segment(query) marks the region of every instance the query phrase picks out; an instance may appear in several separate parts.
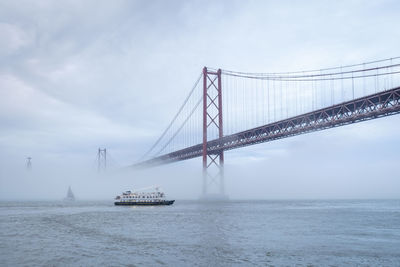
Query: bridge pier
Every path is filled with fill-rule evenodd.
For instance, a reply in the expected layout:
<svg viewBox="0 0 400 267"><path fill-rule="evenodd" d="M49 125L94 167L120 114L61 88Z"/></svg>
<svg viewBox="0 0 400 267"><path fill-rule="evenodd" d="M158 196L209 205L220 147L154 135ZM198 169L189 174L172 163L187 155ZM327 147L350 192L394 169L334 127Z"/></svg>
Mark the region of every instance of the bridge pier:
<svg viewBox="0 0 400 267"><path fill-rule="evenodd" d="M216 72L209 71L205 66L203 69L203 142L202 146L203 172L203 187L201 199L206 200L224 200L228 198L225 194L224 179L224 151L222 150L215 153L210 153L208 150L207 143L209 139L223 138L222 96L221 68ZM211 134L217 132L217 136L210 136L209 133Z"/></svg>

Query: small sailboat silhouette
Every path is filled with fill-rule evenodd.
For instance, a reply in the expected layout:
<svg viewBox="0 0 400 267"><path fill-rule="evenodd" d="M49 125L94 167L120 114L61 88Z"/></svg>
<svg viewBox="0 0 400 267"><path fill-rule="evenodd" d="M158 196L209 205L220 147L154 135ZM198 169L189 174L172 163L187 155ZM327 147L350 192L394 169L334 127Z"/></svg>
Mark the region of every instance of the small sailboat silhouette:
<svg viewBox="0 0 400 267"><path fill-rule="evenodd" d="M75 199L75 198L70 186L69 186L68 190L67 195L64 199L66 201L74 201Z"/></svg>

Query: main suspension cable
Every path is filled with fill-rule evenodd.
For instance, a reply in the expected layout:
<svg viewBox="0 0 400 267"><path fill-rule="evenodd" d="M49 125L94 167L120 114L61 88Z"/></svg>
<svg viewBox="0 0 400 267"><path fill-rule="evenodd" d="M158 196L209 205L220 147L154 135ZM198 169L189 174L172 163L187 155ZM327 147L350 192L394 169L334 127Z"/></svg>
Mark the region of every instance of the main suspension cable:
<svg viewBox="0 0 400 267"><path fill-rule="evenodd" d="M297 75L287 76L281 75L277 76L272 74L267 76L259 75L237 74L231 72L227 72L223 71L222 73L228 76L232 76L237 77L253 79L268 80L291 81L289 80L296 81L309 81L311 80L306 78L324 77L328 76L328 77L341 75L346 74L352 74L360 72L367 72L376 71L380 69L385 69L399 67L400 63L396 64L388 65L366 69L359 69L350 71L346 71L330 73L311 74L307 75ZM330 78L312 79L313 80L332 80L349 79L348 75L347 77L334 78ZM366 75L353 76L356 77L365 77L376 76L374 75L370 75L364 74ZM398 72L386 72L382 75L393 74Z"/></svg>
<svg viewBox="0 0 400 267"><path fill-rule="evenodd" d="M387 58L386 59L371 61L363 63L347 65L335 67L325 68L321 69L305 70L300 71L282 72L259 73L249 72L241 72L237 71L225 70L223 68L222 72L227 75L230 74L236 74L240 75L241 73L242 75L259 76L280 75L289 74L306 73L333 70L349 68L354 67L362 66L389 61L391 65L393 60L395 60L400 59L400 56L397 57ZM216 70L213 68L208 68L211 70Z"/></svg>
<svg viewBox="0 0 400 267"><path fill-rule="evenodd" d="M190 98L195 90L203 74L201 73L195 83L190 92L179 109L175 116L174 116L172 120L164 131L161 135L149 150L142 156L141 160L142 160L147 157L160 142L164 137L166 134L170 129L182 111Z"/></svg>
<svg viewBox="0 0 400 267"><path fill-rule="evenodd" d="M196 104L192 110L189 114L187 118L185 119L181 125L177 130L158 152L154 155L157 156L171 143L171 141L174 139L184 126L191 117L201 102L202 102L203 98L201 97Z"/></svg>

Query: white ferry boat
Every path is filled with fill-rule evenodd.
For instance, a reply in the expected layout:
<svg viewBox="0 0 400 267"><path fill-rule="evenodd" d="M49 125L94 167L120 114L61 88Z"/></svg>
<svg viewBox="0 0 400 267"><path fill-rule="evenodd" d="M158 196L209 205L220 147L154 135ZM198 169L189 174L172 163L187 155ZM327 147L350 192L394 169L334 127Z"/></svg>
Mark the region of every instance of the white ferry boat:
<svg viewBox="0 0 400 267"><path fill-rule="evenodd" d="M161 205L172 205L175 200L166 200L164 192L161 192L158 187L151 187L152 191L143 191L146 189L151 189L149 188L141 189L137 191L128 191L124 192L120 195L116 196L114 204L117 205L129 205L127 206L136 205L146 206Z"/></svg>

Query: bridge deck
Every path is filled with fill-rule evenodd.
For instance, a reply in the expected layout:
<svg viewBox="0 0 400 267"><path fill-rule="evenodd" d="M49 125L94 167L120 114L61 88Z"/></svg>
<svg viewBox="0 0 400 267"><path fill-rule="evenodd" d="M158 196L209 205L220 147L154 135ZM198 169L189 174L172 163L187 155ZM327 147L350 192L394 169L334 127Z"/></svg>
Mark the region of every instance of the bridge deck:
<svg viewBox="0 0 400 267"><path fill-rule="evenodd" d="M275 140L306 133L330 128L400 113L400 86L392 89L363 97L307 113L294 117L272 123L237 133L225 136L221 138L213 140L207 142L207 150L209 154L216 154L223 151ZM202 155L202 144L198 144L190 147L157 157L132 165L134 167L144 167L169 163L198 157Z"/></svg>

